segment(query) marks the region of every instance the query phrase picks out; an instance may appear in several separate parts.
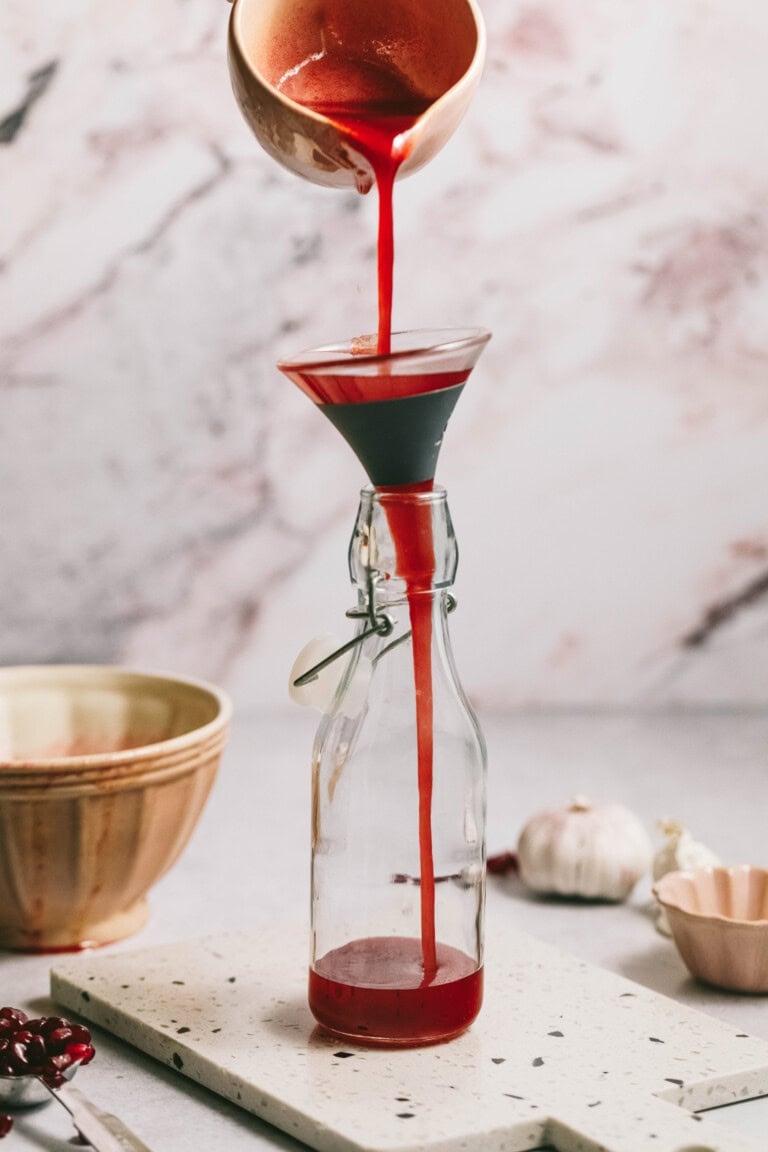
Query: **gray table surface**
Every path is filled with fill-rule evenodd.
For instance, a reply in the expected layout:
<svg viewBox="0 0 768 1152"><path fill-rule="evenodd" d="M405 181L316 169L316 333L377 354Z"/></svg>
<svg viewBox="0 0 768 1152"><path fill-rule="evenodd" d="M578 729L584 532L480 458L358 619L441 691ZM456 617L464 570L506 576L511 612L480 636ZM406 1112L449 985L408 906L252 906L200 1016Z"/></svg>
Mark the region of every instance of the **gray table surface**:
<svg viewBox="0 0 768 1152"><path fill-rule="evenodd" d="M512 848L521 825L535 809L564 804L576 793L630 805L652 828L659 816L677 816L727 861L768 865L768 714L710 713L637 715L549 713L482 719L489 746L489 852ZM183 858L151 894L151 920L142 933L114 948L136 948L236 930L253 930L294 910L297 922L308 910L309 754L315 715L290 708L281 713L239 715L213 795ZM649 885L643 884L626 906L578 906L529 898L514 879L490 879L488 899L492 914L512 917L523 930L768 1040L768 998L733 996L696 984L688 976L672 944L656 934L649 913ZM78 1084L95 1102L121 1116L155 1152L195 1152L301 1148L297 1142L105 1034L97 1033L98 1059L78 1078ZM50 957L4 955L0 961L2 1000L38 1013L53 1011L47 996ZM64 1110L52 1105L19 1115L6 1147L66 1152L72 1132ZM729 1107L727 1121L752 1135L768 1135L768 1098Z"/></svg>

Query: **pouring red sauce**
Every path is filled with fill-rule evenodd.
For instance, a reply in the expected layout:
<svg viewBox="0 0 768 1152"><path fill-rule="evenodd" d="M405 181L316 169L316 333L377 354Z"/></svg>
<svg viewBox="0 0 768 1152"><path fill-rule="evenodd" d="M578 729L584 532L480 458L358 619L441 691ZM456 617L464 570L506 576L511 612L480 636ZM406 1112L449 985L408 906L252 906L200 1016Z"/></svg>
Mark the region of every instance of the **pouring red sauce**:
<svg viewBox="0 0 768 1152"><path fill-rule="evenodd" d="M310 1005L318 1021L341 1034L412 1043L447 1038L464 1030L478 1013L482 994L482 972L470 957L435 940L435 889L432 832L433 757L432 616L431 589L434 567L430 507L406 502L388 507L387 513L397 555L398 571L406 581L412 639L417 731L418 825L420 865L421 932L420 940L392 937L354 941L319 958L310 974ZM283 94L335 123L352 152L364 156L373 172L379 199L378 250L378 355L389 355L391 346L394 246L393 189L399 169L411 151L414 127L435 98L419 91L410 79L368 51L350 51L347 46L365 41L354 20L365 24L371 17L366 5L343 5L344 36L320 30L320 50L310 51L310 40L296 53L301 63L286 69L277 86ZM464 383L469 373L429 373L411 376L390 375L386 364L379 376L354 376L304 372L297 382L318 404L355 403L414 395ZM432 478L391 490L407 493L431 491Z"/></svg>

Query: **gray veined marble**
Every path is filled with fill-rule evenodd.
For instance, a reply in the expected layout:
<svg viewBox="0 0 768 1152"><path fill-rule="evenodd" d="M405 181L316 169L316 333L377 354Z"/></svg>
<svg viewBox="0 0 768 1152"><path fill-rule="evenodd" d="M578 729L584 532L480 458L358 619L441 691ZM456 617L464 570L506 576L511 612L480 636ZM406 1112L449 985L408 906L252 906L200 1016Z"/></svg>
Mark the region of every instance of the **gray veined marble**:
<svg viewBox="0 0 768 1152"><path fill-rule="evenodd" d="M486 324L496 336L448 428L439 479L448 486L462 551L455 644L468 690L484 706L765 702L768 697L768 538L764 494L768 485L766 152L763 127L768 14L764 1L636 0L485 0L490 56L481 89L459 133L438 160L397 188L396 326ZM192 672L227 684L239 703L273 706L283 700L285 672L309 635L337 627L349 599L343 557L362 475L351 454L273 368L279 354L374 328L375 200L304 185L264 156L242 123L230 93L224 51L227 5L206 0L138 0L106 10L101 0L62 0L40 9L24 0L4 0L0 14L0 530L2 534L0 661L110 660Z"/></svg>

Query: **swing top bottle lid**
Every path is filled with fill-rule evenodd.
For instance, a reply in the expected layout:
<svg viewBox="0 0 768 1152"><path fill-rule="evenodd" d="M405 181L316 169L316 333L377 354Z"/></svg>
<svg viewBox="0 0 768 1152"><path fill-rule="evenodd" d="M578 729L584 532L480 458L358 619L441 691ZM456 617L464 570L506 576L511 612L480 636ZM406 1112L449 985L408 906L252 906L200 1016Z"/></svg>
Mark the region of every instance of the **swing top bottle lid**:
<svg viewBox="0 0 768 1152"><path fill-rule="evenodd" d="M392 333L392 351L386 355L377 354L375 336L316 348L279 362L278 368L308 395L347 440L376 487L409 485L433 480L445 428L465 384L491 333L481 327Z"/></svg>

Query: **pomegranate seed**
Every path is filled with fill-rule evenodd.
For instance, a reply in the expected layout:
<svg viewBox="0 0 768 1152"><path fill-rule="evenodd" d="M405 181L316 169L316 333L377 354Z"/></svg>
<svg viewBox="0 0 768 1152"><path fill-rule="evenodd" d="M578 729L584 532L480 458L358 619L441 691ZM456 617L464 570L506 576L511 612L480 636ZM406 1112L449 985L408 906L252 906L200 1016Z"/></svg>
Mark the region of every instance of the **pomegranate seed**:
<svg viewBox="0 0 768 1152"><path fill-rule="evenodd" d="M47 1035L46 1040L47 1051L55 1053L64 1051L69 1043L72 1041L72 1029L68 1026L64 1026L56 1029Z"/></svg>
<svg viewBox="0 0 768 1152"><path fill-rule="evenodd" d="M42 1017L29 1020L21 1010L7 1007L0 1010L0 1076L20 1076L32 1073L42 1075L51 1086L58 1087L65 1081L64 1073L75 1061L87 1065L95 1056L89 1029L83 1025L71 1024L62 1017Z"/></svg>
<svg viewBox="0 0 768 1152"><path fill-rule="evenodd" d="M45 1083L52 1087L58 1087L66 1082L63 1073L70 1064L69 1058L64 1054L48 1058L40 1073L41 1076Z"/></svg>
<svg viewBox="0 0 768 1152"><path fill-rule="evenodd" d="M88 1055L92 1050L89 1045L78 1043L69 1044L64 1054L70 1058L72 1062L78 1061L85 1062Z"/></svg>
<svg viewBox="0 0 768 1152"><path fill-rule="evenodd" d="M26 1047L22 1044L12 1042L9 1050L8 1063L16 1073L23 1073L27 1071L29 1067L29 1061L26 1054Z"/></svg>
<svg viewBox="0 0 768 1152"><path fill-rule="evenodd" d="M77 1044L90 1045L92 1040L89 1028L75 1024L69 1025L72 1036L72 1042Z"/></svg>
<svg viewBox="0 0 768 1152"><path fill-rule="evenodd" d="M47 1037L50 1033L59 1028L68 1026L68 1021L63 1018L53 1016L51 1017L45 1018L45 1023L40 1028L40 1033Z"/></svg>
<svg viewBox="0 0 768 1152"><path fill-rule="evenodd" d="M13 1126L13 1119L11 1116L4 1114L0 1114L0 1138L3 1138L9 1134Z"/></svg>
<svg viewBox="0 0 768 1152"><path fill-rule="evenodd" d="M0 1017L11 1020L16 1022L17 1026L26 1023L27 1019L27 1015L21 1010L9 1007L0 1008Z"/></svg>
<svg viewBox="0 0 768 1152"><path fill-rule="evenodd" d="M45 1061L47 1053L44 1039L38 1035L33 1035L26 1047L26 1052L29 1062L32 1067L39 1067Z"/></svg>

